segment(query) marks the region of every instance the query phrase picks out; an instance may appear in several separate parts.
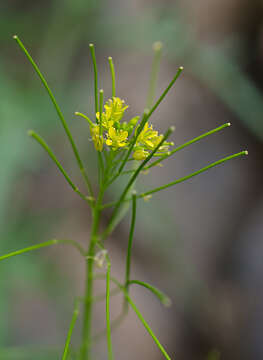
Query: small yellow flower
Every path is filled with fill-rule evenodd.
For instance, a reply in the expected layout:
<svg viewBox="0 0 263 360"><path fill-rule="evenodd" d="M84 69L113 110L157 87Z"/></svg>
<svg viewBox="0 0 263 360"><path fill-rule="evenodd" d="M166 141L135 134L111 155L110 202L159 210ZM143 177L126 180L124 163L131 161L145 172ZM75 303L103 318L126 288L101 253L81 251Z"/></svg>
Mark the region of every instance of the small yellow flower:
<svg viewBox="0 0 263 360"><path fill-rule="evenodd" d="M153 129L152 125L149 126L148 122L146 122L136 141L136 144L134 149L133 158L136 160L143 160L149 155L149 151L151 151L155 149L160 143L163 139L163 135L158 135L158 131L153 130ZM171 142L166 142L166 141L159 147L158 151L153 155L156 156L161 156L169 152L169 147L175 145Z"/></svg>
<svg viewBox="0 0 263 360"><path fill-rule="evenodd" d="M113 127L110 127L107 135L108 137L106 141L106 143L107 145L112 147L113 150L115 150L121 147L123 147L127 145L127 143L126 141L128 136L128 132L123 130L117 130Z"/></svg>
<svg viewBox="0 0 263 360"><path fill-rule="evenodd" d="M154 131L151 124L150 128L148 123L147 121L143 129L139 135L137 140L136 144L140 145L146 148L147 149L152 150L159 144L163 137L163 135L158 135L158 131Z"/></svg>
<svg viewBox="0 0 263 360"><path fill-rule="evenodd" d="M100 135L100 129L99 125L92 125L94 126L90 126L90 130L93 142L94 142L94 146L96 150L101 152L103 148L103 141L104 143L103 137L104 136Z"/></svg>
<svg viewBox="0 0 263 360"><path fill-rule="evenodd" d="M149 154L149 152L148 152L143 149L137 149L139 150L135 150L135 152L133 154L133 158L136 160L142 160L146 159L146 158Z"/></svg>
<svg viewBox="0 0 263 360"><path fill-rule="evenodd" d="M124 105L125 103L124 101L117 97L113 97L113 98L108 100L104 106L105 112L102 113L102 125L105 129L109 130L109 128L113 127L114 123L118 122L122 119L124 112L124 111L129 107ZM100 121L100 114L98 111L96 114L96 118Z"/></svg>

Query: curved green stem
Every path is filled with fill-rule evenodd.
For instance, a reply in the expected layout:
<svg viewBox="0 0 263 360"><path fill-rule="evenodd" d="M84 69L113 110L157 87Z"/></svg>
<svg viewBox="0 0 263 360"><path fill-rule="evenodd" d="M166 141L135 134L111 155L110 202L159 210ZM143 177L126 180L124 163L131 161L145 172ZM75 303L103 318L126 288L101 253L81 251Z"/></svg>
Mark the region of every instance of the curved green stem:
<svg viewBox="0 0 263 360"><path fill-rule="evenodd" d="M145 282L137 280L129 280L127 285L136 284L146 288L152 292L158 298L162 304L166 306L170 306L171 305L171 301L170 298L161 291L155 287Z"/></svg>
<svg viewBox="0 0 263 360"><path fill-rule="evenodd" d="M83 118L88 122L90 126L94 126L93 122L85 115L83 115L85 114L78 112L73 113L77 116L81 116Z"/></svg>

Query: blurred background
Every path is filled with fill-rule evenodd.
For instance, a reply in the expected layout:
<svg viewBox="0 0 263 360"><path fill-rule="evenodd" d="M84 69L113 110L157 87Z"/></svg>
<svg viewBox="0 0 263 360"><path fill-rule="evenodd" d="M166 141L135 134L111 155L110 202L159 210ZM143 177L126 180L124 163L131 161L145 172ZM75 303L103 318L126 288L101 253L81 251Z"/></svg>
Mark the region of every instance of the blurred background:
<svg viewBox="0 0 263 360"><path fill-rule="evenodd" d="M93 114L92 71L88 43L95 43L99 70L99 86L110 97L111 85L107 57L113 56L117 74L117 94L129 104L128 116L141 114L146 102L152 58L152 43L158 39L165 45L158 84L158 95L164 90L181 64L186 70L153 116L152 121L162 132L170 125L177 126L172 140L178 145L226 122L231 122L232 126L180 152L162 168L155 169L138 184L141 189L152 188L178 178L232 153L248 148L250 157L237 159L166 191L157 194L148 202L139 202L132 268L133 277L152 283L169 294L174 305L166 310L145 289L133 289L132 294L136 303L173 359L219 359L257 359L263 358L263 260L263 193L262 189L263 121L263 21L262 0L162 0L107 1L85 0L10 0L0 2L0 254L55 238L71 238L83 243L87 242L90 226L90 213L83 201L74 194L42 149L26 135L26 131L32 128L43 136L82 190L83 185L69 145L53 107L42 85L24 55L12 39L12 35L18 34L44 73L62 108L90 173L96 174L96 162L87 124L73 115L75 111ZM57 246L0 262L0 359L59 359L73 309L73 298L83 294L84 267L79 255L70 248ZM127 320L113 335L114 349L117 359L162 359L161 353L131 311ZM123 279L125 256L131 214L117 227L108 244L113 261L113 271L116 277ZM104 304L99 304L94 320L96 332L105 327ZM105 339L94 347L94 360L106 359ZM113 317L118 315L122 298L116 297L112 305ZM81 326L79 322L72 342L79 344ZM112 200L119 189L113 189L107 200ZM104 285L99 283L97 293L103 293Z"/></svg>

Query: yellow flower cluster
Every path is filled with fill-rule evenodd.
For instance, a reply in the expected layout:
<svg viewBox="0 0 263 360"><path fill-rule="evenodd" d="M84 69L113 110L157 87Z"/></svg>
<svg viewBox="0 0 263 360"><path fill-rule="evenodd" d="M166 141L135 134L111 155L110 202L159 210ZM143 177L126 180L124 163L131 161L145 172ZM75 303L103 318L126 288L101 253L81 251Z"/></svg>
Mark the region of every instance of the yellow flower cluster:
<svg viewBox="0 0 263 360"><path fill-rule="evenodd" d="M135 144L133 158L137 160L143 160L148 156L150 151L154 150L162 140L163 139L163 135L158 135L158 131L153 130L152 125L148 126L150 125L147 121L143 129L140 133L137 139ZM159 156L163 154L168 152L169 148L169 146L175 145L171 142L167 142L165 141L159 149L155 156Z"/></svg>
<svg viewBox="0 0 263 360"><path fill-rule="evenodd" d="M128 146L132 138L133 131L138 121L139 116L132 118L128 123L121 121L125 111L128 107L123 100L117 97L114 97L106 102L104 106L104 112L100 113L96 113L97 124L92 124L90 127L91 136L96 150L102 152L104 143L114 151ZM149 154L163 139L163 135L159 135L157 131L153 130L152 126L147 122L137 138L134 148L133 158L136 160L144 160ZM174 143L166 142L158 149L158 151L155 155L156 157L168 152L169 148ZM137 126L133 135L135 137L138 130L138 126Z"/></svg>

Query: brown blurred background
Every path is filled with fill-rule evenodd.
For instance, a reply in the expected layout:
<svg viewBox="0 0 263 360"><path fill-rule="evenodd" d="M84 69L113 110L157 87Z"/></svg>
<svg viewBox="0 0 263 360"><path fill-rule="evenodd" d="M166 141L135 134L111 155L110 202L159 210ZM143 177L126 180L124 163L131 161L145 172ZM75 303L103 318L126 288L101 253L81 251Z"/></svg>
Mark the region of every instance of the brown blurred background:
<svg viewBox="0 0 263 360"><path fill-rule="evenodd" d="M41 148L26 136L26 129L33 128L44 137L78 184L81 180L68 143L52 105L26 58L12 39L13 34L19 35L44 73L64 112L90 172L95 173L96 165L87 125L73 115L76 110L93 114L92 72L88 43L95 43L100 75L99 82L109 97L111 87L107 56L113 56L117 73L117 94L129 104L128 116L140 114L145 105L152 59L151 46L157 39L165 44L158 85L158 95L165 88L180 65L185 67L184 74L155 113L152 121L162 132L170 125L175 125L174 141L177 145L226 122L232 122L231 127L180 152L162 168L155 169L138 184L139 189L151 188L192 172L224 156L248 148L250 157L235 160L180 185L155 195L150 202L139 202L132 271L135 278L151 282L170 295L174 305L166 310L143 289L133 289L132 295L173 359L217 359L216 351L221 354L221 359L263 359L263 260L263 195L262 190L263 120L263 20L262 1L234 0L122 1L70 0L36 1L2 0L0 6L0 160L0 254L47 240L54 237L71 238L85 243L89 236L90 212L70 189ZM77 253L69 248L56 247L10 259L0 264L0 359L58 359L65 338L72 311L74 297L83 294L84 266ZM159 350L131 312L123 326L113 336L115 359L162 359ZM108 244L113 260L113 272L122 280L130 219L129 215L124 223L117 228ZM98 331L105 326L104 308L102 304L96 308L95 327ZM106 359L105 341L95 347L94 360ZM116 298L112 305L113 315L118 314L122 298ZM77 346L81 327L79 323L73 339ZM113 198L119 189L113 189L108 200ZM104 291L103 283L98 285L98 294Z"/></svg>

